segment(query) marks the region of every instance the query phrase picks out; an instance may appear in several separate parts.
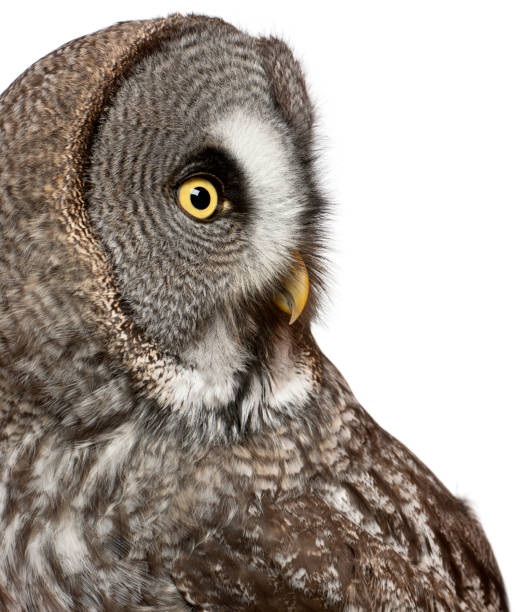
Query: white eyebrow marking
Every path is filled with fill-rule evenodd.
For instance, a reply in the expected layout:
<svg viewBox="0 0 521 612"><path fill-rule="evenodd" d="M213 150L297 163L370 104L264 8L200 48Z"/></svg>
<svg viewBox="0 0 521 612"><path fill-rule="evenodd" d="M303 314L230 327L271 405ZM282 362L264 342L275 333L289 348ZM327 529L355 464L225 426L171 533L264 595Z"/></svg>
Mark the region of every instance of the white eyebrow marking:
<svg viewBox="0 0 521 612"><path fill-rule="evenodd" d="M302 216L308 195L303 172L296 159L294 146L285 124L275 118L263 117L239 107L219 120L210 130L211 136L236 159L246 175L248 193L252 200L254 220L251 224L250 247L254 252L249 254L250 276L257 275L257 286L281 271L289 264L292 250L297 249L302 233Z"/></svg>

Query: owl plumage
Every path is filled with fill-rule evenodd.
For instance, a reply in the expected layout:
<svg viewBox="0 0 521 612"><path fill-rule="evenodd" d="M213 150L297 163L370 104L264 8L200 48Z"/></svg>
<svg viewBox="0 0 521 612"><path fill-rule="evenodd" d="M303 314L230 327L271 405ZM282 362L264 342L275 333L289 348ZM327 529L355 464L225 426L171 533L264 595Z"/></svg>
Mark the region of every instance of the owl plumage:
<svg viewBox="0 0 521 612"><path fill-rule="evenodd" d="M300 67L285 44L277 39L255 39L214 18L174 15L165 19L121 23L64 45L29 68L0 98L0 606L6 610L507 610L506 596L496 561L480 525L466 505L452 495L416 457L382 429L364 411L337 370L320 352L309 331L322 288L324 239L321 222L328 209L314 172L313 113ZM299 298L306 308L291 326L280 308L281 294L291 312L295 306L287 280L306 272L310 294ZM182 189L194 177L212 193L192 189L185 204ZM215 208L206 213L214 188Z"/></svg>

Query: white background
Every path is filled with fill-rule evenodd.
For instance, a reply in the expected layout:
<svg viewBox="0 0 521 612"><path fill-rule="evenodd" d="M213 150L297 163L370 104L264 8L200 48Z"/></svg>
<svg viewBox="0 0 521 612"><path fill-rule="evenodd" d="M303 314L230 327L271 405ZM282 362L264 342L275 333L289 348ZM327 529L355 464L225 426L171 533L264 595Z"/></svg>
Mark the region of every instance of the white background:
<svg viewBox="0 0 521 612"><path fill-rule="evenodd" d="M521 4L507 1L409 0L306 4L264 0L251 7L249 2L100 1L57 3L5 3L0 12L0 91L33 61L70 39L122 20L158 16L176 11L215 14L254 34L275 33L288 41L303 64L319 114L320 143L323 150L320 176L325 193L336 205L331 228L332 283L322 323L314 328L321 347L343 372L357 396L373 417L421 458L453 492L468 499L482 520L504 575L513 610L521 610L519 547L520 494L521 320L520 266L521 262Z"/></svg>

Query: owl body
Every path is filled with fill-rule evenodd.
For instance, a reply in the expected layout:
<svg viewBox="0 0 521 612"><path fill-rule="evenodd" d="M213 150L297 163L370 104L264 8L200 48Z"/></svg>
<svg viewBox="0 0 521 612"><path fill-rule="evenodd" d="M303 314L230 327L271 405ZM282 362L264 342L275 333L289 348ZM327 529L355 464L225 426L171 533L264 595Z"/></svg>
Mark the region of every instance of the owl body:
<svg viewBox="0 0 521 612"><path fill-rule="evenodd" d="M281 40L251 38L218 19L175 15L166 19L123 23L72 42L34 64L0 98L0 258L0 468L0 608L12 610L507 610L506 596L494 557L477 519L406 448L379 427L359 405L341 375L318 349L309 330L319 299L324 243L321 221L328 207L314 174L313 113L299 65Z"/></svg>

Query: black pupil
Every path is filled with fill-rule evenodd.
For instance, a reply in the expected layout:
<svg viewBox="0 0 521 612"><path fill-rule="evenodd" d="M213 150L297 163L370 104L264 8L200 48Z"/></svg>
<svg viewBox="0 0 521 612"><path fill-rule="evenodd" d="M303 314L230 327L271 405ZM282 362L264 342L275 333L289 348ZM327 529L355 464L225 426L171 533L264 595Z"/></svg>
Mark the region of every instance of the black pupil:
<svg viewBox="0 0 521 612"><path fill-rule="evenodd" d="M200 210L204 210L209 206L211 199L210 193L203 187L196 187L191 190L190 195L190 199L191 203L196 209Z"/></svg>

